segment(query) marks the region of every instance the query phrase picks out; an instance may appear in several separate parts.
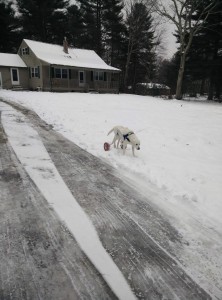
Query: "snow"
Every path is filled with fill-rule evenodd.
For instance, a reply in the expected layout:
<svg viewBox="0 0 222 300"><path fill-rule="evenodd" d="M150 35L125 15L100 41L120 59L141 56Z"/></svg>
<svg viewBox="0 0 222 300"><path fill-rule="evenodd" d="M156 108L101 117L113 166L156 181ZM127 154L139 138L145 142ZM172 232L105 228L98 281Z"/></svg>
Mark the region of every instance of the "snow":
<svg viewBox="0 0 222 300"><path fill-rule="evenodd" d="M74 198L55 167L38 134L31 126L27 124L24 116L5 104L1 104L3 126L10 143L18 158L32 179L38 187L44 196L57 213L62 220L73 234L73 235L84 252L99 271L118 298L123 300L127 299L132 300L136 299L122 274L111 258L103 247L95 230L91 222L83 210Z"/></svg>
<svg viewBox="0 0 222 300"><path fill-rule="evenodd" d="M168 217L170 222L180 231L187 243L183 250L177 257L182 256L181 262L189 274L211 294L220 299L222 298L222 280L221 276L222 262L222 203L221 199L222 191L221 179L222 175L222 106L218 103L178 101L174 100L164 100L147 96L100 94L28 92L15 92L2 90L1 94L5 99L17 102L32 109L43 119L61 133L87 151L107 162L115 168L116 173L146 196L162 212ZM113 135L107 136L111 128L117 125L127 126L136 133L141 142L141 150L136 152L137 157L133 157L129 145L124 157L121 150L112 148L107 153L103 149L103 143L112 141Z"/></svg>
<svg viewBox="0 0 222 300"><path fill-rule="evenodd" d="M63 46L45 43L24 39L24 41L27 45L34 53L39 59L50 64L55 65L59 65L77 67L97 69L101 70L120 71L119 69L112 67L108 65L92 50L81 49L73 48L69 48L67 55L63 50Z"/></svg>
<svg viewBox="0 0 222 300"><path fill-rule="evenodd" d="M154 83L150 82L148 83L138 83L138 85L145 86L147 88L149 88L153 89L151 88L164 89L170 89L169 87L164 84Z"/></svg>
<svg viewBox="0 0 222 300"><path fill-rule="evenodd" d="M27 68L27 67L23 61L20 57L19 55L15 54L0 53L0 66L14 67L18 67Z"/></svg>

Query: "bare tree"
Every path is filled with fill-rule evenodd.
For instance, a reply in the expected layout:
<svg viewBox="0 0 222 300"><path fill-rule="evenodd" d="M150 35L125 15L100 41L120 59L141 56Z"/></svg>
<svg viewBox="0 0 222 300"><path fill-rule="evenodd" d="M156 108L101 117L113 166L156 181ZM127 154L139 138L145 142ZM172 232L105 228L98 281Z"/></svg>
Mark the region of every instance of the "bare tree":
<svg viewBox="0 0 222 300"><path fill-rule="evenodd" d="M156 12L170 21L175 25L179 36L179 40L180 48L179 46L180 62L180 66L178 74L176 93L176 99L182 99L182 87L185 65L187 55L192 43L194 35L198 34L198 33L203 27L205 22L209 15L212 11L216 7L220 0L212 0L206 4L206 0L167 0L169 1L158 0L156 7Z"/></svg>

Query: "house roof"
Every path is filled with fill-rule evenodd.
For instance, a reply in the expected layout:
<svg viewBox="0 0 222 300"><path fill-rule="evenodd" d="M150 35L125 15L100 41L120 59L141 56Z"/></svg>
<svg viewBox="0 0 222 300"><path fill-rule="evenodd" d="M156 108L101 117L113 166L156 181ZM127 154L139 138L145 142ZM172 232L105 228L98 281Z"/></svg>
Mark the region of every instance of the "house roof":
<svg viewBox="0 0 222 300"><path fill-rule="evenodd" d="M50 44L36 41L24 39L24 41L27 45L38 58L43 61L49 64L54 65L70 66L75 67L95 69L101 70L120 71L119 69L112 67L108 65L92 50L81 49L71 48L68 49L68 54L63 51L63 46L59 45Z"/></svg>
<svg viewBox="0 0 222 300"><path fill-rule="evenodd" d="M16 67L27 68L27 67L23 60L22 60L18 54L14 54L0 53L0 66L12 67Z"/></svg>

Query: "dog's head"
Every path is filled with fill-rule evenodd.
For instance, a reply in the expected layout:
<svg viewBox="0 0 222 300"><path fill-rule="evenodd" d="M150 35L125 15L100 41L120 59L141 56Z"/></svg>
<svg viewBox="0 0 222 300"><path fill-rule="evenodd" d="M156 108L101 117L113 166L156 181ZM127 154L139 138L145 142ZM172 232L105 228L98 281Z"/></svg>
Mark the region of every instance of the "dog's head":
<svg viewBox="0 0 222 300"><path fill-rule="evenodd" d="M135 145L136 149L139 150L140 150L140 141L139 143Z"/></svg>
<svg viewBox="0 0 222 300"><path fill-rule="evenodd" d="M128 137L130 141L131 144L138 150L140 150L140 142L136 135L134 134L133 134Z"/></svg>

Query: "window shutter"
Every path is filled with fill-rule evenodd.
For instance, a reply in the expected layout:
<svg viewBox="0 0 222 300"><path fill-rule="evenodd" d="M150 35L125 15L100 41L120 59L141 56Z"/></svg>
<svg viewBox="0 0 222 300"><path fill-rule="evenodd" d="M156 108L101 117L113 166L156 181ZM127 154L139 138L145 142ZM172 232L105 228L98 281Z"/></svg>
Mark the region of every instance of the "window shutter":
<svg viewBox="0 0 222 300"><path fill-rule="evenodd" d="M38 78L40 78L40 67L38 65L37 69L38 67Z"/></svg>
<svg viewBox="0 0 222 300"><path fill-rule="evenodd" d="M91 71L91 81L93 81L93 71Z"/></svg>
<svg viewBox="0 0 222 300"><path fill-rule="evenodd" d="M31 67L29 67L29 78L31 78Z"/></svg>
<svg viewBox="0 0 222 300"><path fill-rule="evenodd" d="M69 79L71 79L71 69L69 69Z"/></svg>
<svg viewBox="0 0 222 300"><path fill-rule="evenodd" d="M104 81L107 81L107 74L108 73L104 72Z"/></svg>
<svg viewBox="0 0 222 300"><path fill-rule="evenodd" d="M29 47L27 47L27 53L29 56Z"/></svg>

